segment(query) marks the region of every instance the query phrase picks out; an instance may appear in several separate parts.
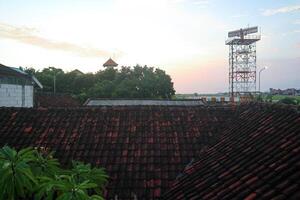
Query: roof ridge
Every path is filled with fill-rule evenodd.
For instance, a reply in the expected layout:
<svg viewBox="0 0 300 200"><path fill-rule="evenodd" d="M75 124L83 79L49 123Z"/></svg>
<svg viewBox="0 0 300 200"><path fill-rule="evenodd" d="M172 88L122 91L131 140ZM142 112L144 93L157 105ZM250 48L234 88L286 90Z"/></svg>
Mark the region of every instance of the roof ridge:
<svg viewBox="0 0 300 200"><path fill-rule="evenodd" d="M269 108L279 110L287 110L292 111L298 113L300 112L300 105L294 105L279 103L263 102L248 102L240 104L245 106L249 105L247 106L259 106L259 108L265 108L263 109Z"/></svg>

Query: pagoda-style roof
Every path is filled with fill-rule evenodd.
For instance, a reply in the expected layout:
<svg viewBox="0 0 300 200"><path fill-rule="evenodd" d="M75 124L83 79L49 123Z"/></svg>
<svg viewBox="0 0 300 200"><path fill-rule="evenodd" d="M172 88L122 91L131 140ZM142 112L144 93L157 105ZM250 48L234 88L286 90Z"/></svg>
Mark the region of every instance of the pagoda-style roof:
<svg viewBox="0 0 300 200"><path fill-rule="evenodd" d="M117 67L118 65L115 61L110 58L102 65L105 67Z"/></svg>

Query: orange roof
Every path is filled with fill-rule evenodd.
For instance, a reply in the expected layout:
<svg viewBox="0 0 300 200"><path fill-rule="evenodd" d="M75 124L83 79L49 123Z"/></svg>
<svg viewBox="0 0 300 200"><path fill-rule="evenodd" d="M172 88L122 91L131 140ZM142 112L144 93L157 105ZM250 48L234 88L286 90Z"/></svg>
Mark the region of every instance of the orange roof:
<svg viewBox="0 0 300 200"><path fill-rule="evenodd" d="M118 66L118 64L110 58L102 65L105 67L111 66L114 67Z"/></svg>

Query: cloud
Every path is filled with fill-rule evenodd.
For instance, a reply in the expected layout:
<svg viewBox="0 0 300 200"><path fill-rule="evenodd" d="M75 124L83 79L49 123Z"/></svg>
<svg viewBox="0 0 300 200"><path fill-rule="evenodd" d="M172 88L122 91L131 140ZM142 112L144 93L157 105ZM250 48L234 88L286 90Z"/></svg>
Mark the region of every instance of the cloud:
<svg viewBox="0 0 300 200"><path fill-rule="evenodd" d="M208 6L208 5L210 2L210 0L169 0L169 2L174 3L182 4L183 3L190 3L196 5L202 6L204 7Z"/></svg>
<svg viewBox="0 0 300 200"><path fill-rule="evenodd" d="M203 7L207 7L209 4L209 0L196 0L192 2L194 3L193 4Z"/></svg>
<svg viewBox="0 0 300 200"><path fill-rule="evenodd" d="M294 20L294 24L296 24L300 25L300 19L295 21Z"/></svg>
<svg viewBox="0 0 300 200"><path fill-rule="evenodd" d="M177 3L182 3L186 1L184 0L173 0L170 2Z"/></svg>
<svg viewBox="0 0 300 200"><path fill-rule="evenodd" d="M288 6L275 9L267 9L262 12L263 15L266 16L270 16L282 13L287 13L291 12L300 11L300 5L294 5L292 6Z"/></svg>
<svg viewBox="0 0 300 200"><path fill-rule="evenodd" d="M41 37L36 35L37 31L37 30L33 28L12 26L12 25L7 24L3 23L0 23L0 37L10 39L27 44L50 50L58 50L76 54L82 57L109 57L114 52L110 52L91 47L84 47L73 43L58 41L56 41ZM119 54L121 53L116 53Z"/></svg>
<svg viewBox="0 0 300 200"><path fill-rule="evenodd" d="M250 15L246 14L239 14L231 16L231 18L239 18L248 17Z"/></svg>

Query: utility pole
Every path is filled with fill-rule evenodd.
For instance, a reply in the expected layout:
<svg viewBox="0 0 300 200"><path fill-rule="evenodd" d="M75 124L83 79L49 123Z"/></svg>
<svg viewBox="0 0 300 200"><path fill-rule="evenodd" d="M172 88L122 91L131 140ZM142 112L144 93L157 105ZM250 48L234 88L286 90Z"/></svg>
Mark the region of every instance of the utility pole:
<svg viewBox="0 0 300 200"><path fill-rule="evenodd" d="M54 91L54 95L56 92L56 73L54 72L53 82L54 88L53 87Z"/></svg>
<svg viewBox="0 0 300 200"><path fill-rule="evenodd" d="M261 72L267 69L269 67L266 66L264 67L261 69L260 68L259 75L259 94L261 94L260 88L261 82Z"/></svg>

